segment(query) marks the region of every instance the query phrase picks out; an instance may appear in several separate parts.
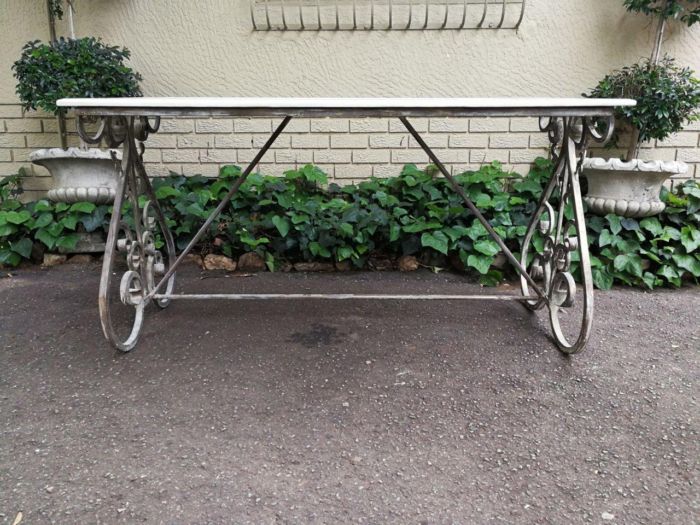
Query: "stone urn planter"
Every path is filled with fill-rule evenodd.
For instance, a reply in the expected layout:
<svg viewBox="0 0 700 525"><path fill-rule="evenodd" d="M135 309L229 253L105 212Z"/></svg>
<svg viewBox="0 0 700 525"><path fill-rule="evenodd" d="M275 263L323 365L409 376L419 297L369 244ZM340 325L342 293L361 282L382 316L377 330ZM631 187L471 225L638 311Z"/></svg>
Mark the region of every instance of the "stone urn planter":
<svg viewBox="0 0 700 525"><path fill-rule="evenodd" d="M55 187L48 192L49 199L58 202L74 203L80 201L85 201L97 204L110 204L114 201L116 186L115 162L112 158L112 152L116 153L117 159L121 160L121 153L115 150L110 150L71 148L65 150L60 148L36 150L30 154L30 159L33 163L47 168L53 177Z"/></svg>
<svg viewBox="0 0 700 525"><path fill-rule="evenodd" d="M660 193L664 182L672 176L687 173L688 167L685 163L677 161L645 161L637 158L627 162L618 159L586 158L583 164L583 174L588 182L588 193L584 199L590 211L598 215L605 215L611 213L625 217L638 218L656 215L665 210L665 205L660 199Z"/></svg>

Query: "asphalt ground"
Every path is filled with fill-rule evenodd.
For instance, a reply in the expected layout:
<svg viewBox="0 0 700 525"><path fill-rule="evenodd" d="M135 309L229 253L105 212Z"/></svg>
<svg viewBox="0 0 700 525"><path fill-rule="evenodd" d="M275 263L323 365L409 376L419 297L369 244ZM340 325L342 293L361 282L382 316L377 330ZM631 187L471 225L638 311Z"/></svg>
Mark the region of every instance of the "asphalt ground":
<svg viewBox="0 0 700 525"><path fill-rule="evenodd" d="M176 302L164 311L149 309L142 341L132 353L120 354L107 345L100 331L96 300L100 267L68 265L48 270L27 269L0 280L0 523L12 524L21 512L22 523L402 523L599 523L692 524L700 517L698 410L700 359L700 289L648 293L627 288L597 293L594 331L587 351L571 358L560 354L550 339L548 319L511 302L284 301ZM191 266L179 274L179 291L226 292L485 293L459 276L426 272L398 273L203 275Z"/></svg>

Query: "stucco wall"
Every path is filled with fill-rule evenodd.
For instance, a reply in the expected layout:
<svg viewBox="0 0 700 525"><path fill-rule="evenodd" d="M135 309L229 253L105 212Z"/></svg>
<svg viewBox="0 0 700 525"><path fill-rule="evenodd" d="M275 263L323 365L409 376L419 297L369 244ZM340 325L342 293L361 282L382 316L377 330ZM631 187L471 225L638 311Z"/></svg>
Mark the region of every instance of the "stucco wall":
<svg viewBox="0 0 700 525"><path fill-rule="evenodd" d="M146 95L335 96L465 96L526 95L575 96L591 87L605 72L650 54L652 30L646 17L628 14L617 0L530 0L520 31L506 30L449 31L295 32L252 32L247 0L208 0L196 3L186 0L77 0L76 28L78 36L95 35L110 43L128 46L133 51L132 64L144 77L143 88ZM47 37L45 5L41 0L0 0L0 103L16 104L10 67L25 40ZM670 29L664 48L681 62L700 71L700 26L689 30L678 26ZM39 144L53 145L50 139L9 137L6 123L0 133L0 144L14 144L19 153L0 153L0 175L26 162L26 151ZM697 127L671 140L658 158L681 158L693 162L699 162ZM15 134L26 127L31 134L54 130L50 120L44 125L11 123ZM152 161L160 163L166 158L194 158L193 154L161 154L153 154ZM457 126L456 134L468 134L470 124ZM10 105L5 111L22 119ZM511 131L508 126L495 131L499 134ZM700 175L693 163L690 176ZM471 157L462 159L461 165L472 163ZM164 145L179 148L178 141ZM185 163L174 162L182 170ZM198 170L188 165L187 172Z"/></svg>

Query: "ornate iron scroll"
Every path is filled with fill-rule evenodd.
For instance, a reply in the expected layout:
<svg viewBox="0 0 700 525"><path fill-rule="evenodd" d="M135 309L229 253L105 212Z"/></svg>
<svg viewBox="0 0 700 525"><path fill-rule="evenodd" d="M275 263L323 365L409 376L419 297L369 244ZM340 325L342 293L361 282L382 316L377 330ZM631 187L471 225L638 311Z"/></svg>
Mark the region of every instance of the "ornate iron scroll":
<svg viewBox="0 0 700 525"><path fill-rule="evenodd" d="M535 311L547 305L554 337L560 349L567 353L576 353L584 348L590 334L593 315L593 285L580 184L581 167L590 142L606 143L612 135L614 127L614 117L595 119L576 117L540 118L540 129L548 133L554 167L553 176L544 190L537 208L532 218L523 242L521 265L528 270L529 276L540 284L547 297L525 302L527 306ZM581 284L583 288L583 311L576 340L569 340L562 329L561 317L573 307L576 301L577 286L572 273L572 255L578 254ZM532 255L531 248L537 230L544 237L543 250ZM524 295L530 295L528 281L521 276L521 287Z"/></svg>
<svg viewBox="0 0 700 525"><path fill-rule="evenodd" d="M160 118L151 120L147 117L101 117L96 133L91 134L86 131L86 122L90 117L79 116L78 121L78 132L82 140L89 144L98 144L104 140L111 149L123 145L123 155L121 164L113 154L118 182L105 252L99 295L100 319L105 337L121 351L129 351L136 345L143 326L144 310L150 302L148 295L154 290L157 278L166 273L167 265L172 265L176 255L174 242L143 165L144 142L150 134L159 131ZM126 258L127 270L121 276L119 294L122 304L134 308L133 323L128 337L122 339L114 329L111 313L112 278L117 252ZM166 257L157 247L158 229L166 251ZM172 293L175 279L174 273L167 282L167 293ZM168 306L168 299L156 299L156 304L162 307ZM146 197L143 205L142 195Z"/></svg>

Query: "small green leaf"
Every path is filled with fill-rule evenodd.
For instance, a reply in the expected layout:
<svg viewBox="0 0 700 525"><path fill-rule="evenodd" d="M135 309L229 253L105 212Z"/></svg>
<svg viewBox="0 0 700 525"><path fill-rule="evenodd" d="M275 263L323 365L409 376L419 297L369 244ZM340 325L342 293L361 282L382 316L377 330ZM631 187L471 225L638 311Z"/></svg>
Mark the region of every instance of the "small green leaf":
<svg viewBox="0 0 700 525"><path fill-rule="evenodd" d="M56 241L55 246L59 248L62 248L69 251L74 249L77 244L79 240L79 234L73 233L61 237Z"/></svg>
<svg viewBox="0 0 700 525"><path fill-rule="evenodd" d="M13 211L6 212L5 217L6 222L12 224L19 225L31 220L31 213L25 210L19 212Z"/></svg>
<svg viewBox="0 0 700 525"><path fill-rule="evenodd" d="M484 275L488 273L490 267L493 262L493 257L489 257L484 255L470 254L467 258L467 265L471 267L476 269L480 274Z"/></svg>
<svg viewBox="0 0 700 525"><path fill-rule="evenodd" d="M181 192L175 188L170 186L159 186L155 191L157 199L161 200L166 199L170 197L179 197L181 194ZM225 183L221 182L222 186Z"/></svg>
<svg viewBox="0 0 700 525"><path fill-rule="evenodd" d="M691 225L686 225L681 230L681 236L680 240L686 250L689 254L696 250L700 245L700 230Z"/></svg>
<svg viewBox="0 0 700 525"><path fill-rule="evenodd" d="M640 223L641 228L646 230L656 237L660 235L663 231L663 227L660 222L656 217L650 217L642 220Z"/></svg>
<svg viewBox="0 0 700 525"><path fill-rule="evenodd" d="M484 239L478 241L474 243L474 249L479 252L485 255L490 257L494 256L501 251L500 248L496 242L490 239Z"/></svg>
<svg viewBox="0 0 700 525"><path fill-rule="evenodd" d="M609 231L610 230L605 229L601 231L598 239L598 243L601 248L612 244L618 238Z"/></svg>
<svg viewBox="0 0 700 525"><path fill-rule="evenodd" d="M70 230L75 230L76 226L77 226L78 218L76 215L67 215L61 219L60 223L66 228Z"/></svg>
<svg viewBox="0 0 700 525"><path fill-rule="evenodd" d="M31 240L25 237L15 242L11 242L10 245L11 250L24 258L29 258L31 253L33 244Z"/></svg>
<svg viewBox="0 0 700 525"><path fill-rule="evenodd" d="M691 255L686 255L674 254L672 257L673 261L677 264L677 266L691 273L695 277L700 277L700 261L695 257Z"/></svg>
<svg viewBox="0 0 700 525"><path fill-rule="evenodd" d="M593 273L593 282L596 288L603 290L608 290L612 288L614 279L604 268L593 268L592 275Z"/></svg>
<svg viewBox="0 0 700 525"><path fill-rule="evenodd" d="M34 228L43 228L50 224L53 220L53 214L49 212L41 214L35 221Z"/></svg>
<svg viewBox="0 0 700 525"><path fill-rule="evenodd" d="M354 254L353 249L347 246L342 246L337 249L336 253L338 262L351 258Z"/></svg>
<svg viewBox="0 0 700 525"><path fill-rule="evenodd" d="M618 235L622 229L621 221L621 217L613 214L609 214L605 216L605 217L608 222L611 231L614 235Z"/></svg>
<svg viewBox="0 0 700 525"><path fill-rule="evenodd" d="M681 281L680 276L676 270L672 266L664 265L659 269L658 274L665 278L667 281L677 287L681 287Z"/></svg>
<svg viewBox="0 0 700 525"><path fill-rule="evenodd" d="M283 238L287 236L289 232L290 228L290 224L288 218L276 215L272 217L272 222L279 232Z"/></svg>
<svg viewBox="0 0 700 525"><path fill-rule="evenodd" d="M49 250L53 249L56 243L57 238L50 233L45 229L40 229L35 233L35 238L44 244Z"/></svg>
<svg viewBox="0 0 700 525"><path fill-rule="evenodd" d="M428 247L432 248L441 253L447 255L448 251L448 239L446 235L440 231L433 232L427 232L422 234L421 239L421 245L424 247Z"/></svg>
<svg viewBox="0 0 700 525"><path fill-rule="evenodd" d="M94 203L88 202L78 202L73 204L72 204L69 211L74 212L91 213L95 210L96 206Z"/></svg>
<svg viewBox="0 0 700 525"><path fill-rule="evenodd" d="M614 269L620 272L627 272L637 277L641 277L643 272L642 264L642 260L640 256L635 254L622 254L614 258Z"/></svg>
<svg viewBox="0 0 700 525"><path fill-rule="evenodd" d="M22 257L18 254L8 249L0 249L0 264L6 265L8 266L15 267L19 265L21 261Z"/></svg>

